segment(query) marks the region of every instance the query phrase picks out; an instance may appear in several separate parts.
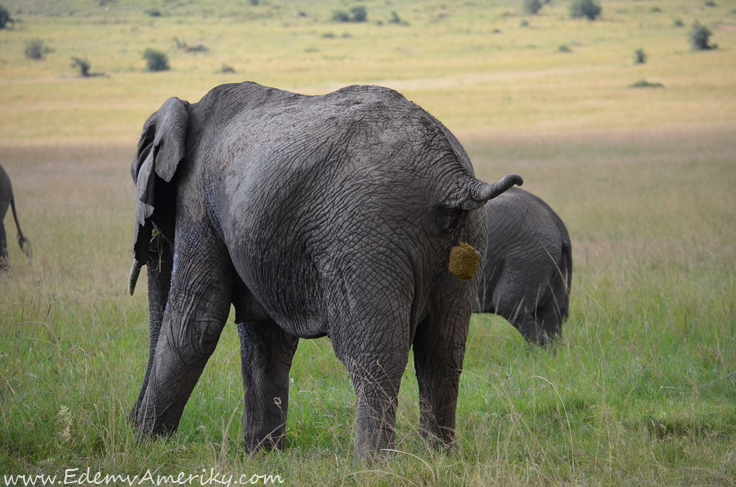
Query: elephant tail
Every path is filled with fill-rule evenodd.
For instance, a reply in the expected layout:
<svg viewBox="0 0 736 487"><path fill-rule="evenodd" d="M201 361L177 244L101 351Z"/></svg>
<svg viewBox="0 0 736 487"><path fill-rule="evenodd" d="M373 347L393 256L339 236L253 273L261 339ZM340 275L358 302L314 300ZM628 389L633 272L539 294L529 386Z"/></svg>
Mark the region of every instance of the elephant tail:
<svg viewBox="0 0 736 487"><path fill-rule="evenodd" d="M524 183L522 177L517 174L509 174L493 184L489 184L473 178L466 184L457 197L444 201L443 206L450 208L458 208L464 210L473 210L482 207L488 201L502 194L515 185L521 186Z"/></svg>
<svg viewBox="0 0 736 487"><path fill-rule="evenodd" d="M522 186L524 181L520 175L511 173L507 175L495 183L491 184L484 183L479 187L477 187L474 196L473 194L473 199L480 203L484 203L500 195L515 185Z"/></svg>
<svg viewBox="0 0 736 487"><path fill-rule="evenodd" d="M572 269L573 265L571 244L569 237L563 241L561 258L560 260L558 272L561 274L559 279L560 283L564 285L564 289L560 289L562 296L557 300L565 305L561 307L561 316L563 319L567 318L569 311L569 298L571 290L572 280Z"/></svg>
<svg viewBox="0 0 736 487"><path fill-rule="evenodd" d="M24 253L30 258L32 251L30 240L24 236L20 227L15 204L14 198L12 195L10 201L14 219L18 233L18 241L21 248Z"/></svg>

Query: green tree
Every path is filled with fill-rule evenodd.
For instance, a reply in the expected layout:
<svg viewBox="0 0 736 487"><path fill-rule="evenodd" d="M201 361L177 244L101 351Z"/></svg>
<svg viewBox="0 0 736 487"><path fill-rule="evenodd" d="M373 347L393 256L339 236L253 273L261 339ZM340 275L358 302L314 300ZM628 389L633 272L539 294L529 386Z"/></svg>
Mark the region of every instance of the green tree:
<svg viewBox="0 0 736 487"><path fill-rule="evenodd" d="M168 70L169 68L168 60L166 56L163 52L149 48L144 51L143 58L147 63L147 69L150 71L161 71Z"/></svg>
<svg viewBox="0 0 736 487"><path fill-rule="evenodd" d="M693 50L708 50L716 48L718 46L709 44L709 39L712 33L708 28L702 25L697 20L691 28L689 35L690 45Z"/></svg>
<svg viewBox="0 0 736 487"><path fill-rule="evenodd" d="M24 51L26 58L33 60L41 60L45 57L47 53L51 52L51 49L44 44L43 39L35 38L28 41Z"/></svg>
<svg viewBox="0 0 736 487"><path fill-rule="evenodd" d="M542 3L541 0L522 0L522 10L527 14L533 15L537 14L542 7Z"/></svg>
<svg viewBox="0 0 736 487"><path fill-rule="evenodd" d="M367 12L365 6L355 6L350 9L351 17L351 21L356 22L367 22Z"/></svg>
<svg viewBox="0 0 736 487"><path fill-rule="evenodd" d="M0 29L6 28L8 23L12 23L14 24L15 22L11 17L9 12L5 7L1 6L0 7Z"/></svg>

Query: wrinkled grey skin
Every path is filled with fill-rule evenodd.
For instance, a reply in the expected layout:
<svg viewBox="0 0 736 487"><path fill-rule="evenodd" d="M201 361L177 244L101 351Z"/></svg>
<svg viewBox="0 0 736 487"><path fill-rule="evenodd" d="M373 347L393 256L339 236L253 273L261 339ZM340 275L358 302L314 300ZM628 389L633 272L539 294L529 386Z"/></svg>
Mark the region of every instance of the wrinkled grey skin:
<svg viewBox="0 0 736 487"><path fill-rule="evenodd" d="M569 309L569 296L572 278L572 263L571 242L565 225L556 213L541 199L519 188L512 188L499 197L489 202L484 208L488 221L488 243L475 311L495 313L507 319L524 337L528 342L543 345L561 335L563 321L567 318Z"/></svg>
<svg viewBox="0 0 736 487"><path fill-rule="evenodd" d="M9 206L12 208L13 215L18 233L18 241L21 248L28 258L31 250L30 242L23 234L20 227L17 215L12 187L11 181L7 173L1 165L0 167L0 272L10 268L7 244L7 240L5 228L3 222Z"/></svg>
<svg viewBox="0 0 736 487"><path fill-rule="evenodd" d="M324 96L304 96L248 83L218 86L194 105L172 97L146 122L131 170L137 189L135 257L130 284L132 293L140 267L151 260L153 226L173 247L173 266L149 266L152 357L135 411L139 434L163 434L176 430L186 403L219 338L232 302L239 326L245 399L243 422L246 449L283 447L288 404L289 370L299 339L329 335L336 355L348 369L356 392L356 459L371 460L377 452L392 445L399 384L413 344L420 392L422 431L431 438L450 443L454 440L456 402L471 309L479 277L463 282L448 272L449 250L463 240L485 253L486 217L478 208L522 179L514 174L491 186L476 179L468 157L455 137L433 117L394 91L372 86L352 86Z"/></svg>

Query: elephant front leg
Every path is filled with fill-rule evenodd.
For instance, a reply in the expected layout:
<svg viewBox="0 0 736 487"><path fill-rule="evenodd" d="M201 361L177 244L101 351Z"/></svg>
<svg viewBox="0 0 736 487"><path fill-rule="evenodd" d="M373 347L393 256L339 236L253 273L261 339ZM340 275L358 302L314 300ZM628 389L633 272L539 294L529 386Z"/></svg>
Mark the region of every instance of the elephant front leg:
<svg viewBox="0 0 736 487"><path fill-rule="evenodd" d="M422 436L426 438L434 445L452 445L455 440L456 412L460 373L461 373L469 324L470 308L459 312L456 306L442 306L443 312L434 314L418 325L414 341L415 368L419 387L420 403L420 427Z"/></svg>
<svg viewBox="0 0 736 487"><path fill-rule="evenodd" d="M138 411L145 395L154 360L157 345L171 283L171 276L173 264L173 255L171 246L159 233L151 242L149 249L148 274L148 292L150 335L149 358L143 383L135 404L129 415L130 423L135 423L138 415Z"/></svg>
<svg viewBox="0 0 736 487"><path fill-rule="evenodd" d="M232 292L232 267L224 244L212 240L208 243L200 237L192 245L177 235L172 283L145 394L138 411L137 426L140 434L160 435L175 431L187 401L218 341L228 315Z"/></svg>
<svg viewBox="0 0 736 487"><path fill-rule="evenodd" d="M289 382L289 373L293 357L298 345L298 339L285 332L271 320L264 322L247 322L237 324L241 342L242 375L243 379L244 395L243 427L246 450L251 453L261 448L269 450L276 448L283 449L285 445L285 437L288 406Z"/></svg>

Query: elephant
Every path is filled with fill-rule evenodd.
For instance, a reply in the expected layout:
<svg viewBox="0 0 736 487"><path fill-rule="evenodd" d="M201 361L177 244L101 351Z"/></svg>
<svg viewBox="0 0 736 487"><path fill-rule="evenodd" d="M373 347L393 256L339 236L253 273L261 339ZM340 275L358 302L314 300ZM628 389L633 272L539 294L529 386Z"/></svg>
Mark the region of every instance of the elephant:
<svg viewBox="0 0 736 487"><path fill-rule="evenodd" d="M486 219L481 206L524 180L513 173L490 185L475 178L472 164L458 140L434 117L393 90L375 86L350 86L322 96L306 96L248 82L216 86L196 104L170 97L145 123L130 170L136 189L134 256L129 281L131 295L143 265L148 265L151 336L149 365L133 413L139 438L174 433L192 391L217 344L232 303L240 335L244 393L243 432L246 450L284 448L291 362L299 340L328 336L337 357L346 367L356 393L355 461L370 461L393 443L398 390L413 345L420 396L420 428L432 444L453 444L458 386L471 314L479 279L476 269L486 247Z"/></svg>
<svg viewBox="0 0 736 487"><path fill-rule="evenodd" d="M9 175L0 164L0 272L10 268L5 228L3 222L9 206L12 208L13 215L18 233L18 241L21 248L28 258L31 254L31 247L30 242L23 234L20 227L17 214L11 181Z"/></svg>
<svg viewBox="0 0 736 487"><path fill-rule="evenodd" d="M511 188L499 197L487 203L484 208L488 223L488 241L482 274L479 286L475 311L494 313L502 316L518 330L528 342L543 346L561 335L563 321L567 318L569 311L569 297L572 281L572 254L571 241L565 225L558 215L540 198L519 188Z"/></svg>

